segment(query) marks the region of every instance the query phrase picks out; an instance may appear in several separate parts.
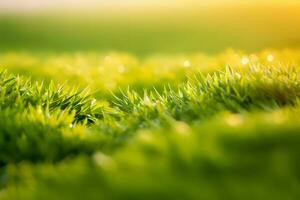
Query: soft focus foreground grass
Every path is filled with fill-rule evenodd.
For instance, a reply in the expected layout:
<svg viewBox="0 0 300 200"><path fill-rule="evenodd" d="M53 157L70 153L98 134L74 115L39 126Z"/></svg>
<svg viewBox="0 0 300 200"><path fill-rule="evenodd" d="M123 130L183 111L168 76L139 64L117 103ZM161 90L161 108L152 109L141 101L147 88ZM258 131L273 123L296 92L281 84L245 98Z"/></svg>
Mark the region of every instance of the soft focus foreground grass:
<svg viewBox="0 0 300 200"><path fill-rule="evenodd" d="M127 54L68 53L59 55L30 53L7 53L0 55L1 68L9 70L0 75L0 199L7 199L148 199L161 198L184 199L296 199L300 198L299 187L299 150L300 76L300 51L292 50L275 51L267 50L260 53L248 55L241 52L228 51L216 56L208 56L204 54L168 56L152 56L141 59ZM95 93L80 89L89 86ZM32 76L31 81L26 77ZM10 73L23 75L16 76Z"/></svg>

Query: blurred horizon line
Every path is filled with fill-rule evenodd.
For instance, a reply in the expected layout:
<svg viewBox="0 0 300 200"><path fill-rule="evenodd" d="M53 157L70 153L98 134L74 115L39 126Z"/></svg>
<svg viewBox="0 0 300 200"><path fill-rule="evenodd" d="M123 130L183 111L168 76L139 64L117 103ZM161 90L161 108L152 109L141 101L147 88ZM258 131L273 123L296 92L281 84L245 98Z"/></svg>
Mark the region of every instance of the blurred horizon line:
<svg viewBox="0 0 300 200"><path fill-rule="evenodd" d="M300 1L294 0L251 0L240 1L236 0L221 0L201 1L201 2L193 0L174 0L171 2L167 0L157 1L143 0L121 0L117 1L101 0L47 0L43 1L37 0L0 0L0 14L34 14L57 13L65 12L66 13L89 13L93 14L101 12L116 14L116 13L129 12L162 11L162 12L186 10L197 10L221 7L245 7L243 6L252 7L274 7L285 6L289 7L294 6L300 6Z"/></svg>

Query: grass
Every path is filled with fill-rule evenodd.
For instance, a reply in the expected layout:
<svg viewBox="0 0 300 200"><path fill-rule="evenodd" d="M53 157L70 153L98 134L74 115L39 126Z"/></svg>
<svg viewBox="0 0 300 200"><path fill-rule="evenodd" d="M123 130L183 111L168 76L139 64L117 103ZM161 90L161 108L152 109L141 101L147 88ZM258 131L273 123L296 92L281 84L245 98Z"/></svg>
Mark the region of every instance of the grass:
<svg viewBox="0 0 300 200"><path fill-rule="evenodd" d="M210 6L200 5L193 6L188 2L176 9L171 9L172 5L165 8L154 7L146 9L139 8L126 10L110 8L98 11L87 12L78 12L69 10L58 12L43 12L20 14L9 14L4 12L0 14L0 51L28 50L38 52L74 52L78 50L107 52L113 50L132 53L141 57L146 57L154 52L163 54L170 53L174 54L179 53L207 52L213 54L222 52L229 47L236 49L242 49L250 52L259 51L265 48L274 48L299 47L300 43L299 33L300 13L299 3L292 4L275 2L269 3L264 2L248 3L235 1L225 2Z"/></svg>
<svg viewBox="0 0 300 200"><path fill-rule="evenodd" d="M52 54L22 53L5 53L0 56L1 67L4 71L0 75L0 197L4 199L101 199L151 199L155 198L174 199L298 199L300 195L299 190L299 150L300 76L300 54L298 50L266 51L248 56L240 52L228 51L216 56L202 55L152 56L145 58L137 58L128 54L68 53L58 56ZM95 92L89 93L88 86Z"/></svg>

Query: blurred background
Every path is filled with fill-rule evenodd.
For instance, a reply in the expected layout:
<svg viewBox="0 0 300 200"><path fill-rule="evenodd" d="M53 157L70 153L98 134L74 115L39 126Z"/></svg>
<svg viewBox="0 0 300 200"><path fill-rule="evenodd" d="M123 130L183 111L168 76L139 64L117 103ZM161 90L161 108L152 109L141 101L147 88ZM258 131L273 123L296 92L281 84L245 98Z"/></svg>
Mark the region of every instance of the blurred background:
<svg viewBox="0 0 300 200"><path fill-rule="evenodd" d="M192 0L65 0L0 0L0 52L10 51L51 52L97 51L106 52L114 51L131 53L137 56L143 56L155 53L163 53L168 54L179 53L202 52L209 54L219 53L229 48L240 49L251 52L269 48L297 48L300 44L300 1L296 0L214 0L207 1Z"/></svg>

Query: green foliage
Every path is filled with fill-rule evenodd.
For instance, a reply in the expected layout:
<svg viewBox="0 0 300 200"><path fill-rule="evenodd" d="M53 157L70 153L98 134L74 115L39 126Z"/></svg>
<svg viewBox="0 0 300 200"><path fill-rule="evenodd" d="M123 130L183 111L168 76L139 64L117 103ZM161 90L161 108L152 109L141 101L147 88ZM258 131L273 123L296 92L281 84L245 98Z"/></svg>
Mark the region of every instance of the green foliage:
<svg viewBox="0 0 300 200"><path fill-rule="evenodd" d="M94 99L85 91L80 92L77 90L67 90L62 86L55 86L52 82L48 85L33 83L28 79L19 76L9 75L5 72L0 73L0 134L0 161L1 165L18 162L25 160L29 160L33 162L40 161L57 161L67 156L74 155L81 153L92 153L97 146L101 144L100 137L91 139L93 136L85 127L93 123L98 119L103 117L104 106L97 105Z"/></svg>
<svg viewBox="0 0 300 200"><path fill-rule="evenodd" d="M252 108L279 107L288 104L293 104L299 96L299 76L296 69L290 68L284 68L272 69L264 67L263 68L253 66L248 70L237 70L227 67L225 72L216 72L206 77L200 75L186 83L179 86L176 90L166 87L162 93L156 92L145 93L143 97L134 92L129 91L121 97L117 97L115 104L117 107L127 113L134 112L141 115L145 114L144 118L151 118L151 113L160 113L162 112L171 114L176 119L191 119L200 118L203 114L205 118L207 113L224 109L234 112Z"/></svg>
<svg viewBox="0 0 300 200"><path fill-rule="evenodd" d="M105 95L91 94L86 90L71 89L76 80L69 69L44 67L38 70L36 63L20 67L14 66L8 70L26 74L33 70L36 76L29 80L26 76L16 76L6 72L0 73L0 199L8 200L61 199L152 199L156 198L175 199L299 199L299 194L300 141L299 130L300 101L299 52L295 51L276 53L278 61L266 61L264 52L259 55L256 61L251 60L245 64L239 64L238 54L227 52L231 66L224 64L220 56L211 60L207 57L191 57L187 60L176 57L167 60L152 58L144 62L142 67L129 56L125 56L114 61L118 67L123 62L129 63L130 72L122 74L114 70L115 63L111 63L102 69L106 72L111 71L105 80L114 82L121 90L113 89L110 95L102 80L92 74L98 70L86 65L78 67L86 74L79 74L80 79L86 75L90 80L92 89L101 86L99 93L107 91ZM63 77L72 81L63 86L47 81L40 83L35 80L53 78L55 82L60 82ZM290 64L281 58L289 54L294 58L295 66ZM214 66L206 69L191 67L199 62ZM142 71L152 74L159 73L158 77L139 77ZM157 71L164 62L170 64L170 70ZM96 57L81 54L82 62ZM10 58L3 63L13 63ZM220 68L213 65L223 63ZM82 86L86 85L83 81L78 83ZM59 70L63 71L54 77ZM47 74L47 69L53 73Z"/></svg>
<svg viewBox="0 0 300 200"><path fill-rule="evenodd" d="M203 123L196 123L192 125L181 122L172 122L169 128L158 129L154 131L144 130L139 132L137 137L128 144L111 156L98 151L91 157L79 157L73 160L66 160L56 165L50 164L43 164L33 165L25 163L16 167L11 165L7 170L10 176L8 189L5 194L8 199L52 199L58 196L64 199L97 199L101 198L110 199L151 199L155 198L188 199L217 199L221 198L236 199L297 199L299 195L299 144L300 140L298 132L299 128L299 119L295 117L299 112L299 108L295 109L290 108L269 113L247 114L239 114L223 113L218 115L213 119ZM34 185L34 192L30 189Z"/></svg>
<svg viewBox="0 0 300 200"><path fill-rule="evenodd" d="M88 131L78 125L76 128L72 128L73 117L63 113L56 112L51 114L42 112L41 109L34 109L31 107L25 112L21 112L18 110L6 109L1 111L0 118L0 161L2 165L9 163L16 163L25 160L29 160L33 162L48 161L57 161L67 156L75 155L81 153L91 154L95 149L95 143L98 141L96 137L94 142L90 140L92 136L87 137ZM102 144L99 140L97 145Z"/></svg>
<svg viewBox="0 0 300 200"><path fill-rule="evenodd" d="M43 86L43 84L32 84L30 80L23 79L19 77L8 75L4 72L0 73L1 100L0 109L13 108L22 111L30 106L35 107L39 107L44 110L49 114L58 110L65 110L69 112L75 111L74 123L83 122L81 121L87 120L88 123L93 123L96 119L101 117L101 112L100 108L96 107L95 100L84 91L80 92L77 90L64 91L64 86L60 86L56 87L52 82L47 86Z"/></svg>

